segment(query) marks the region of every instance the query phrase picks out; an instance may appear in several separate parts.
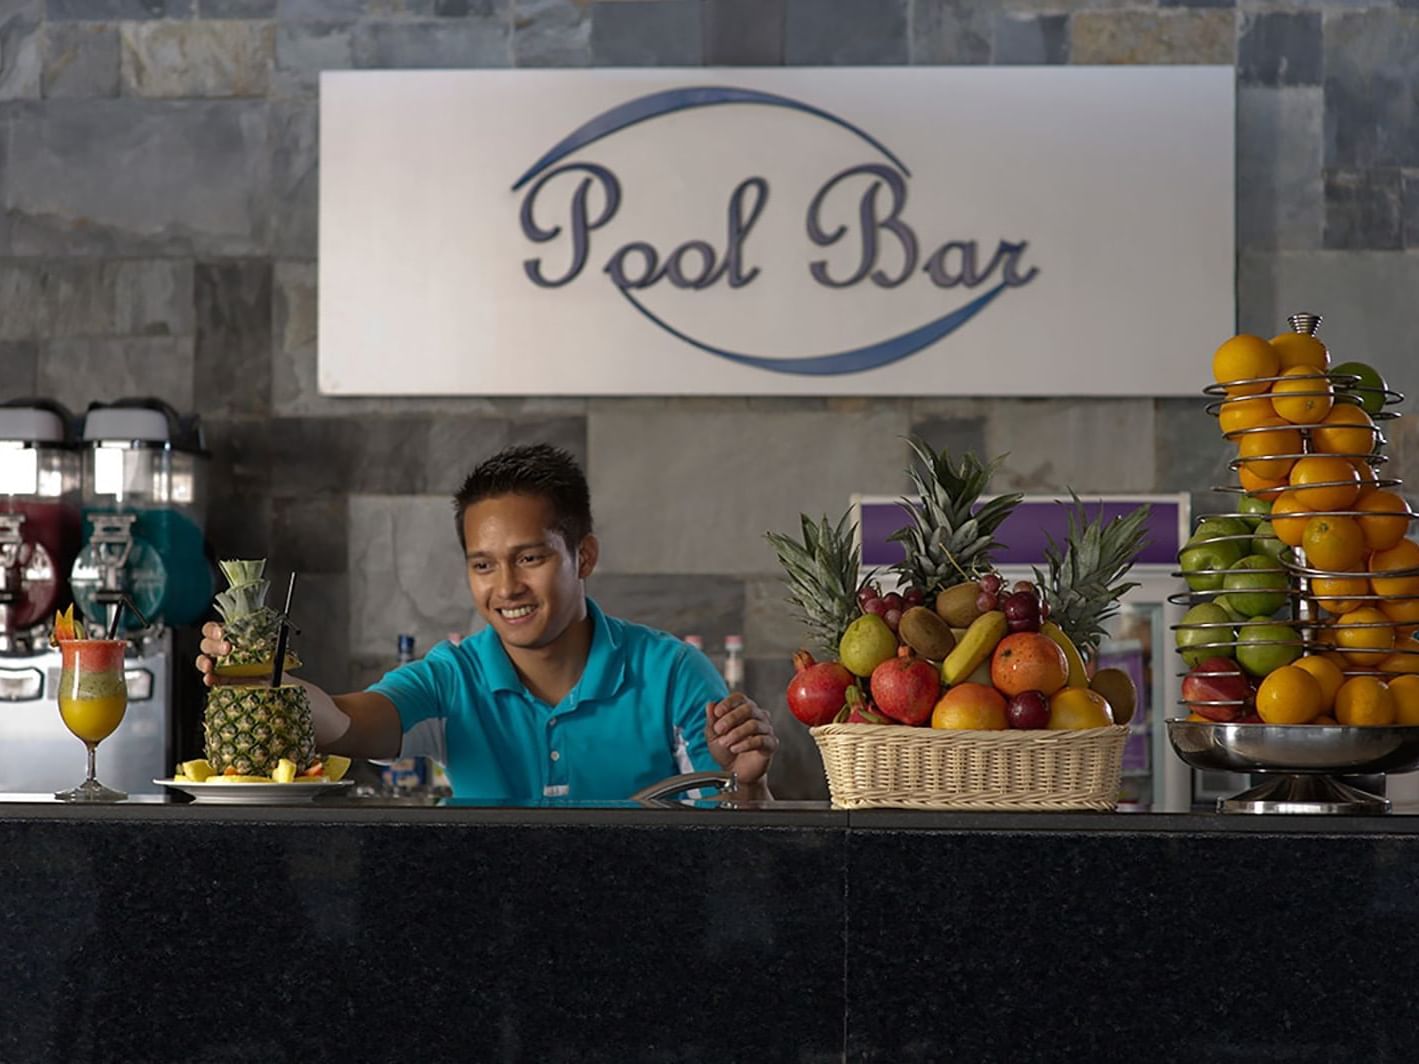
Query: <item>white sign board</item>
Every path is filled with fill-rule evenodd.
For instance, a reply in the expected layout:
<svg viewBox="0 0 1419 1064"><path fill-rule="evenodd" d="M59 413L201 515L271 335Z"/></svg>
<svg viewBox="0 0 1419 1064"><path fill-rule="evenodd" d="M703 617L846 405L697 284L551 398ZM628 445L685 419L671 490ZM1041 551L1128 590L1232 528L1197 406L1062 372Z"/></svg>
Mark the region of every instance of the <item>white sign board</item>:
<svg viewBox="0 0 1419 1064"><path fill-rule="evenodd" d="M1206 380L1212 350L1234 329L1234 73L1230 67L984 68L885 68L326 72L321 79L319 385L326 394L603 395L607 394L1102 395L1194 394Z"/></svg>

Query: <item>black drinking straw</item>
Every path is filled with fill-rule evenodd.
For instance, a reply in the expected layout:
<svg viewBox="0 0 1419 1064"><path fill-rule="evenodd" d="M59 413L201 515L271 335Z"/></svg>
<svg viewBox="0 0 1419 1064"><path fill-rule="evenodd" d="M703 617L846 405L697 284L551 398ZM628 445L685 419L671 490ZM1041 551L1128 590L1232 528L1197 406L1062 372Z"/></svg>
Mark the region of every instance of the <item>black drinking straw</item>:
<svg viewBox="0 0 1419 1064"><path fill-rule="evenodd" d="M290 624L289 617L297 574L293 571L290 576L284 610L281 617L280 628L275 654L273 673L271 684L272 688L279 687L281 682Z"/></svg>
<svg viewBox="0 0 1419 1064"><path fill-rule="evenodd" d="M116 640L122 611L125 605L137 616L145 627L149 627L149 622L130 597L125 594L114 604L113 614L110 620L106 636L109 641Z"/></svg>

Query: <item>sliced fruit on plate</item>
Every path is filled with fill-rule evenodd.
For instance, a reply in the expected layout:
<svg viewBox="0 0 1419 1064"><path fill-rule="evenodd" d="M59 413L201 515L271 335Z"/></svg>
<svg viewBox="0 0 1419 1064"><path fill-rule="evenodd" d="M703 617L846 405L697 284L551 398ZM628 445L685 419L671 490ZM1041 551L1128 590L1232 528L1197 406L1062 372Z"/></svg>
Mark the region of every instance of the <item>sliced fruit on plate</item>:
<svg viewBox="0 0 1419 1064"><path fill-rule="evenodd" d="M215 768L204 758L183 762L179 766L179 773L195 782L204 782L215 773Z"/></svg>
<svg viewBox="0 0 1419 1064"><path fill-rule="evenodd" d="M214 784L219 783L264 783L268 784L273 782L272 778L268 776L233 774L225 774L218 776L214 775L205 782Z"/></svg>
<svg viewBox="0 0 1419 1064"><path fill-rule="evenodd" d="M201 782L186 775L179 773L172 778L172 782L177 783L188 783Z"/></svg>
<svg viewBox="0 0 1419 1064"><path fill-rule="evenodd" d="M277 783L290 783L296 778L296 766L294 762L286 758L281 758L272 773L272 780Z"/></svg>
<svg viewBox="0 0 1419 1064"><path fill-rule="evenodd" d="M330 754L324 761L324 779L333 782L343 779L351 764L350 758Z"/></svg>
<svg viewBox="0 0 1419 1064"><path fill-rule="evenodd" d="M297 775L303 780L316 779L323 779L323 764L319 761L315 761Z"/></svg>

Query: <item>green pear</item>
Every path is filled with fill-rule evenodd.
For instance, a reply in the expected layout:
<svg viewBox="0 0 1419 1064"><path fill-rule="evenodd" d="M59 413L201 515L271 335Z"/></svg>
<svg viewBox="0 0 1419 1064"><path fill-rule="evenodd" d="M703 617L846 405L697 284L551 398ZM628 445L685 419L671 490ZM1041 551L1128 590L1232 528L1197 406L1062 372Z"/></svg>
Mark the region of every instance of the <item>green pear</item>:
<svg viewBox="0 0 1419 1064"><path fill-rule="evenodd" d="M897 655L897 637L883 618L875 614L864 614L852 622L844 633L839 646L839 662L856 676L869 677L879 664Z"/></svg>

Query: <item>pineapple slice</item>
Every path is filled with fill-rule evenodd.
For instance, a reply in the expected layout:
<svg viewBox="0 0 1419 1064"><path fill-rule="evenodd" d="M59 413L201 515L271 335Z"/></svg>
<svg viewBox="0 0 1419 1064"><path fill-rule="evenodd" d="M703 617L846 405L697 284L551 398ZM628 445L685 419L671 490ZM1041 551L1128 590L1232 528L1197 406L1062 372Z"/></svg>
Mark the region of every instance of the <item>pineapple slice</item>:
<svg viewBox="0 0 1419 1064"><path fill-rule="evenodd" d="M297 767L294 762L286 758L281 758L272 773L272 780L277 783L290 783L294 781Z"/></svg>
<svg viewBox="0 0 1419 1064"><path fill-rule="evenodd" d="M324 762L324 778L329 781L334 782L342 779L351 765L351 759L337 755L328 755Z"/></svg>
<svg viewBox="0 0 1419 1064"><path fill-rule="evenodd" d="M204 782L215 773L215 769L207 759L197 759L181 763L179 767L180 773L195 782Z"/></svg>
<svg viewBox="0 0 1419 1064"><path fill-rule="evenodd" d="M270 776L234 774L215 775L209 778L208 783L229 783L233 784L246 783L264 783L268 784L274 782Z"/></svg>
<svg viewBox="0 0 1419 1064"><path fill-rule="evenodd" d="M187 783L200 782L186 775L179 773L172 778L172 782L177 783Z"/></svg>

